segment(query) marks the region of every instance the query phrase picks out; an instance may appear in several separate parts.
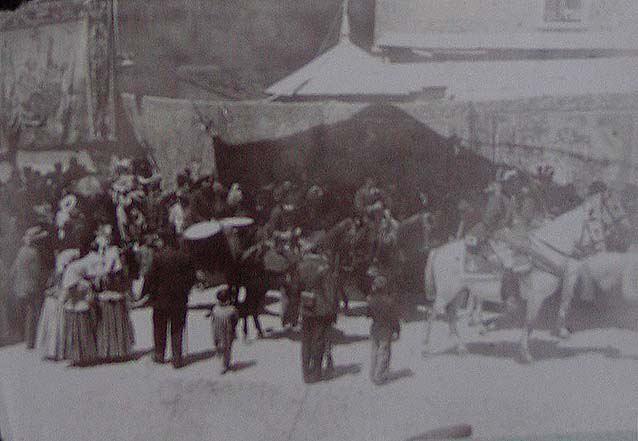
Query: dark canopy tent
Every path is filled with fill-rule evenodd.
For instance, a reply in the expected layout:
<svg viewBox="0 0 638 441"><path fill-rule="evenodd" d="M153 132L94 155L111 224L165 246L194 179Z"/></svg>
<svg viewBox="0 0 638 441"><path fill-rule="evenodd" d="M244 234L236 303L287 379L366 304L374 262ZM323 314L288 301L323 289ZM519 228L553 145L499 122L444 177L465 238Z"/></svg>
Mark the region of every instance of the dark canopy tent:
<svg viewBox="0 0 638 441"><path fill-rule="evenodd" d="M347 193L354 192L364 181L366 177L374 177L380 185L396 184L400 192L414 193L421 190L429 195L432 203L438 205L445 202L446 196L462 194L483 189L495 175L495 167L487 160L464 149L455 151L453 143L397 107L390 105L370 105L347 120L331 125L321 125L284 138L262 141L240 145L229 145L218 139L216 153L217 165L222 181L227 184L236 181L249 188L256 188L273 182L299 177L305 172L310 180Z"/></svg>

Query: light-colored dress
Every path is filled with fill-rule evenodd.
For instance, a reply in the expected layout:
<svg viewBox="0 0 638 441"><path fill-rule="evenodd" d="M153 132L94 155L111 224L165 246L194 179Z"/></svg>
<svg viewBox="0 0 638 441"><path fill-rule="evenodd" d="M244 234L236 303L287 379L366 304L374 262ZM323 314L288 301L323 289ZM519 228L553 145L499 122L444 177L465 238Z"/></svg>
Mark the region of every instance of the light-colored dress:
<svg viewBox="0 0 638 441"><path fill-rule="evenodd" d="M63 299L65 291L62 287L62 280L65 269L71 262L71 261L79 256L79 250L75 249L69 249L60 252L56 258L55 280L53 286L45 292L45 298L38 325L36 345L44 359L54 360L58 361L63 359L65 351L64 312L64 301Z"/></svg>

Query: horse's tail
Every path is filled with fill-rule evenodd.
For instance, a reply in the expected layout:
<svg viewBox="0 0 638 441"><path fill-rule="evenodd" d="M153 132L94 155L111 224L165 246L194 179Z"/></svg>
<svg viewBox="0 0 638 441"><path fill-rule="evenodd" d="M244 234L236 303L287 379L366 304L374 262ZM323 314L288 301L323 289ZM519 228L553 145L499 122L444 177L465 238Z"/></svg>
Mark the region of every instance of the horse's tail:
<svg viewBox="0 0 638 441"><path fill-rule="evenodd" d="M434 302L436 298L436 289L434 273L434 267L435 251L434 249L429 252L425 268L425 297L427 301Z"/></svg>

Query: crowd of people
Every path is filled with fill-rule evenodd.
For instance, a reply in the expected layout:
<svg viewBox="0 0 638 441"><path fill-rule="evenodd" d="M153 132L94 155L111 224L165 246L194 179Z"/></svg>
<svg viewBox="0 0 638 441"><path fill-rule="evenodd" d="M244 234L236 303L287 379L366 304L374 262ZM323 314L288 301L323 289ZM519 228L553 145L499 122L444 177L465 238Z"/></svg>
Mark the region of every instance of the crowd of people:
<svg viewBox="0 0 638 441"><path fill-rule="evenodd" d="M211 286L223 280L227 287L219 292L213 313L214 345L223 358L222 373L231 370L231 351L238 320L243 319L244 336L248 331L248 317L252 318L259 337L265 335L259 319L269 289L282 292L281 327L302 331L302 372L306 382L319 381L333 370L331 334L341 308L348 311L350 283L367 297L372 324L373 362L371 377L375 383L382 383L388 371L391 341L400 334L399 317L404 303L409 271L418 281L429 250L453 238L474 237L479 244L505 225L530 229L538 218L554 214L543 191L551 185L551 170L539 169L538 181L525 180L514 170L500 170L494 182L476 198L460 198L445 206L431 206L427 193L418 190L409 196L390 186L383 188L369 177L354 194L345 195L302 176L248 191L238 181L227 187L212 175L200 176L195 165L179 174L173 187L167 184L147 160L112 158L109 172L99 176L84 169L76 160L65 169L58 163L52 173L44 175L27 168L0 188L3 237L22 237L19 247L5 242L1 259L10 276L2 288L9 307L2 321L23 338L29 348L38 347L46 359L83 364L130 357L135 335L129 315L131 307L153 307L154 362L165 363L167 332L170 327L173 366L183 367L182 344L187 317L189 292L194 285ZM190 226L205 222L211 230L206 238L195 240L186 234Z"/></svg>
<svg viewBox="0 0 638 441"><path fill-rule="evenodd" d="M349 308L345 279L352 279L364 293L371 294L374 280L385 279L384 286L396 282L396 250L398 222L391 214L392 197L369 179L353 196L348 208L329 199L327 189L304 178L271 184L247 194L238 182L226 187L211 175L199 176L194 167L179 174L172 191L147 161L113 158L108 175L96 176L73 159L65 171L60 163L47 175L26 167L0 188L3 219L2 238L21 237L21 243L4 247L3 264L10 271L2 286L7 306L2 321L31 348L38 347L45 358L83 364L130 357L135 335L128 313L132 307L152 306L156 363L165 362L166 332L170 327L173 365L184 365L181 350L190 289L196 284L209 286L221 274L230 288L220 293L219 307L212 317L227 325L215 327L215 343L225 355L225 372L229 367L229 348L234 338L234 315L244 319L244 335L248 330L247 318L252 317L259 337L264 335L259 318L269 288L282 291L282 326L298 330L302 321L304 376L308 381L322 376L316 360L331 360L328 338L340 307ZM216 241L190 241L183 235L190 225L215 220L250 219L249 225L239 226L226 222Z"/></svg>

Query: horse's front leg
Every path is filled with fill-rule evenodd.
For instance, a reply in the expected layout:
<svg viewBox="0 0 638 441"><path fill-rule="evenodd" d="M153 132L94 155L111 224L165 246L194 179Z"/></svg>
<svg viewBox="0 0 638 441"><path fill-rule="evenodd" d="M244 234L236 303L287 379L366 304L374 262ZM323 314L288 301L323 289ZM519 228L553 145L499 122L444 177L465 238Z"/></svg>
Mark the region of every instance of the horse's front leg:
<svg viewBox="0 0 638 441"><path fill-rule="evenodd" d="M455 338L456 344L455 348L458 354L466 354L468 351L466 346L459 332L458 326L460 319L459 308L457 304L458 303L457 299L448 306L448 318L450 331L451 335Z"/></svg>
<svg viewBox="0 0 638 441"><path fill-rule="evenodd" d="M533 363L533 358L529 349L529 338L532 334L533 328L531 325L524 326L520 344L521 346L521 355L523 363Z"/></svg>
<svg viewBox="0 0 638 441"><path fill-rule="evenodd" d="M566 339L570 337L571 332L567 327L567 313L574 297L576 284L579 279L580 271L580 264L575 261L567 263L563 279L558 316L553 332L553 334L561 338Z"/></svg>
<svg viewBox="0 0 638 441"><path fill-rule="evenodd" d="M477 326L482 325L482 312L483 308L482 301L476 296L471 296L472 302L471 304L472 306L471 312L472 310L471 317L469 322L469 326Z"/></svg>
<svg viewBox="0 0 638 441"><path fill-rule="evenodd" d="M433 324L436 314L433 308L431 308L426 311L427 316L426 323L425 338L424 342L425 348L426 353L430 352L431 348L430 344L431 340L431 336Z"/></svg>
<svg viewBox="0 0 638 441"><path fill-rule="evenodd" d="M532 363L533 358L529 349L529 338L531 335L539 312L545 297L537 294L535 295L527 295L526 310L526 317L521 340L521 356L524 363Z"/></svg>

